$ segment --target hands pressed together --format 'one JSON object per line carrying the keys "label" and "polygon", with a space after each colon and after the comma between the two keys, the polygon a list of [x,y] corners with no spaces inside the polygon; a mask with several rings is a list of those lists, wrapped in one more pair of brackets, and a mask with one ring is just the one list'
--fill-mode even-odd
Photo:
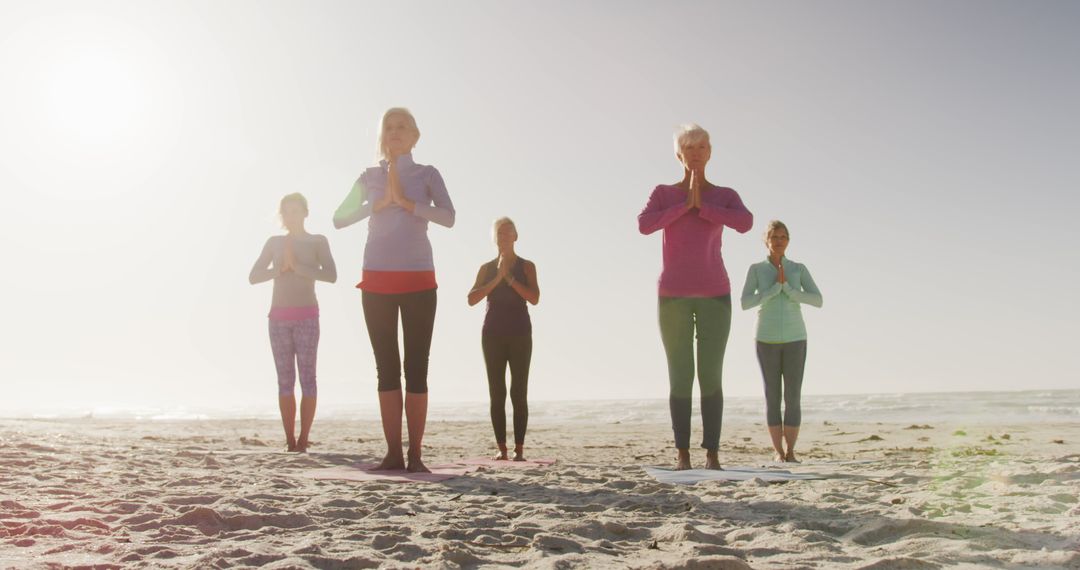
{"label": "hands pressed together", "polygon": [[389,162],[387,192],[383,198],[374,205],[373,209],[377,212],[382,210],[392,205],[396,205],[412,213],[415,207],[415,203],[407,198],[404,193],[396,167],[397,161],[396,157],[390,157]]}
{"label": "hands pressed together", "polygon": [[703,170],[690,170],[690,177],[687,200],[687,206],[692,209],[696,208],[700,209],[702,205],[702,196],[703,182],[705,179]]}
{"label": "hands pressed together", "polygon": [[285,237],[285,245],[283,255],[283,260],[280,272],[285,273],[295,271],[296,260],[293,248],[293,241],[291,237]]}
{"label": "hands pressed together", "polygon": [[[515,279],[511,273],[514,262],[500,253],[498,258],[496,275],[487,281],[486,265],[482,266],[477,276],[475,285],[468,295],[468,302],[470,306],[474,305],[484,299],[497,287],[504,282],[527,299],[533,298],[532,304],[538,302],[538,290],[534,291]],[[529,291],[523,293],[521,287]],[[534,274],[531,279],[536,279]],[[534,285],[531,289],[536,289]]]}
{"label": "hands pressed together", "polygon": [[500,254],[497,264],[497,269],[496,280],[501,281],[505,280],[509,285],[513,285],[513,278],[510,273],[511,269],[511,264],[504,256]]}

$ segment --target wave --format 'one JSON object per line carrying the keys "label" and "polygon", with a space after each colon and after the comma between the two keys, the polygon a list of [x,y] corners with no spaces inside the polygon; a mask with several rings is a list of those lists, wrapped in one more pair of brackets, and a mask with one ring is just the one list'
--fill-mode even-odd
{"label": "wave", "polygon": [[[988,423],[1007,421],[1015,423],[1073,421],[1080,415],[1080,390],[1042,391],[1019,392],[893,393],[854,395],[805,395],[802,401],[804,421],[897,422],[925,423],[929,422]],[[276,419],[280,416],[273,399],[246,407],[195,407],[111,406],[21,409],[0,409],[0,417],[12,418],[168,421],[201,421],[223,419]],[[530,418],[537,424],[579,423],[666,423],[670,421],[667,399],[641,400],[541,401],[530,401]],[[486,421],[488,417],[488,402],[432,402],[428,411],[430,421]],[[320,402],[319,418],[324,420],[379,421],[379,411],[375,401],[345,402]],[[725,399],[724,423],[762,422],[764,416],[764,402],[762,397],[729,397]]]}

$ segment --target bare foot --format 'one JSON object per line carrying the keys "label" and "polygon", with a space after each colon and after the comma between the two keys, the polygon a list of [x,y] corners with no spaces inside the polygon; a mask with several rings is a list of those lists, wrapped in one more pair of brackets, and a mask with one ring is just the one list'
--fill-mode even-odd
{"label": "bare foot", "polygon": [[295,451],[299,453],[307,453],[307,451],[309,446],[309,442],[302,439],[297,442]]}
{"label": "bare foot", "polygon": [[402,470],[406,468],[403,456],[399,450],[397,453],[389,452],[387,454],[379,465],[371,469],[373,470]]}
{"label": "bare foot", "polygon": [[508,450],[505,443],[498,443],[497,445],[499,450],[498,454],[497,454],[491,459],[496,460],[508,460]]}
{"label": "bare foot", "polygon": [[786,461],[785,456],[785,455],[779,452],[775,452],[774,455],[773,461],[778,463],[782,463]]}
{"label": "bare foot", "polygon": [[796,457],[793,450],[789,450],[785,456],[784,461],[792,463],[801,463]]}
{"label": "bare foot", "polygon": [[718,459],[718,451],[707,451],[705,469],[716,470],[723,470]]}
{"label": "bare foot", "polygon": [[408,464],[406,468],[407,471],[413,473],[431,473],[430,469],[424,465],[419,456],[409,455]]}
{"label": "bare foot", "polygon": [[294,442],[287,442],[287,452],[296,452],[297,450],[297,444]]}
{"label": "bare foot", "polygon": [[521,451],[515,451],[515,455],[514,456],[513,461],[526,461]]}
{"label": "bare foot", "polygon": [[688,449],[678,449],[677,460],[675,470],[687,470],[692,469],[690,458],[689,451]]}

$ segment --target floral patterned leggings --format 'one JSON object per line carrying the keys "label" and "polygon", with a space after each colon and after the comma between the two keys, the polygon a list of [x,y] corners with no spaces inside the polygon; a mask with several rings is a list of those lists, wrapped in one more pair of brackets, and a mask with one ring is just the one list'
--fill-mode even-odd
{"label": "floral patterned leggings", "polygon": [[280,396],[293,396],[298,368],[302,393],[304,397],[317,397],[316,374],[317,351],[320,333],[319,319],[316,317],[298,320],[269,320],[269,329],[270,342],[276,366]]}

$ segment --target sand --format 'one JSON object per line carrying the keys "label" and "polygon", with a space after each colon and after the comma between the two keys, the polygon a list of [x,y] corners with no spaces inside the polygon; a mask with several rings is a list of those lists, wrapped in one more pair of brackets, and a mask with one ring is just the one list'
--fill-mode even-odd
{"label": "sand", "polygon": [[[381,431],[375,422],[316,421],[311,454],[281,453],[278,422],[261,420],[203,421],[80,420],[0,420],[0,567],[197,568],[414,568],[498,567],[565,568],[1080,568],[1080,423],[997,426],[854,424],[807,423],[802,434],[803,465],[783,468],[827,475],[826,479],[772,483],[759,479],[679,485],[660,483],[646,474],[642,465],[669,465],[673,456],[667,425],[534,425],[530,432],[528,454],[559,460],[554,465],[478,471],[437,483],[316,480],[307,472],[376,459],[382,452]],[[425,444],[428,463],[451,463],[492,451],[487,422],[431,422]],[[727,466],[767,467],[771,457],[763,425],[725,425],[721,458]],[[703,463],[704,451],[694,450],[695,465]]]}

